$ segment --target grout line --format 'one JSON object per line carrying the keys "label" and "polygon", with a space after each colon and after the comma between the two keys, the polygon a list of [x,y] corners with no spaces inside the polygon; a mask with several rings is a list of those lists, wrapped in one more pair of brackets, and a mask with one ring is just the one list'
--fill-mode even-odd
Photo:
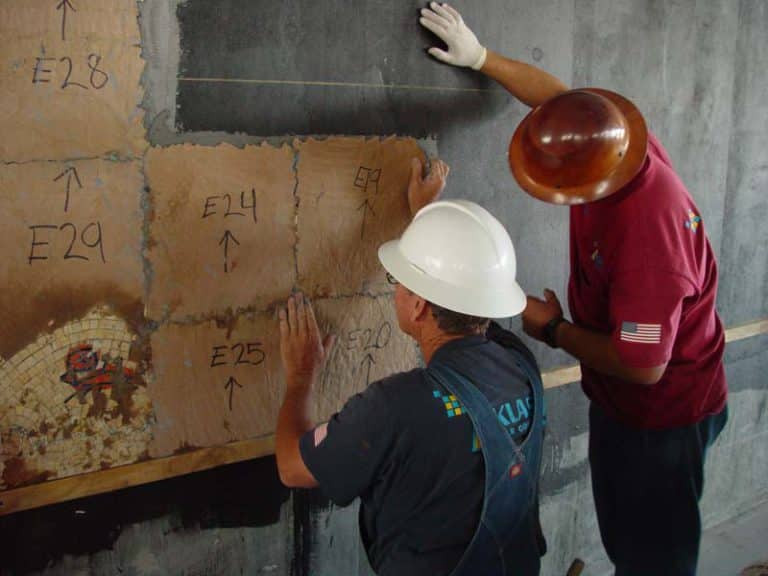
{"label": "grout line", "polygon": [[122,163],[130,163],[143,161],[144,156],[122,156],[115,154],[107,154],[100,156],[93,156],[71,157],[56,159],[49,159],[45,158],[24,160],[20,160],[0,161],[0,164],[5,166],[18,165],[38,164],[43,163],[53,163],[62,164],[78,162],[98,160]]}
{"label": "grout line", "polygon": [[351,82],[317,81],[280,80],[266,79],[230,78],[196,77],[190,77],[180,76],[176,78],[179,82],[198,83],[222,83],[268,85],[282,85],[324,87],[358,88],[404,90],[411,91],[465,92],[478,93],[488,93],[501,91],[497,89],[472,88],[420,85],[375,83]]}

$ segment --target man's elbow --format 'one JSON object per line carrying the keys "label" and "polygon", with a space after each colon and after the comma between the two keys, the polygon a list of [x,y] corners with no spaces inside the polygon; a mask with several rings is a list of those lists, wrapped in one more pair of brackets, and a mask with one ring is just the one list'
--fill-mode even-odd
{"label": "man's elbow", "polygon": [[283,468],[278,468],[279,477],[283,485],[289,488],[304,488],[311,487],[301,475],[292,470],[287,470]]}
{"label": "man's elbow", "polygon": [[289,488],[300,488],[300,478],[296,474],[291,471],[281,467],[279,467],[278,470],[280,480],[283,485]]}
{"label": "man's elbow", "polygon": [[626,368],[625,370],[624,379],[632,383],[641,385],[650,386],[657,384],[661,379],[666,369],[667,364],[666,363],[662,365],[646,368]]}
{"label": "man's elbow", "polygon": [[277,459],[279,480],[287,487],[292,488],[312,488],[318,485],[312,474],[307,470],[303,463],[300,465],[295,462],[286,462],[282,459],[278,457]]}

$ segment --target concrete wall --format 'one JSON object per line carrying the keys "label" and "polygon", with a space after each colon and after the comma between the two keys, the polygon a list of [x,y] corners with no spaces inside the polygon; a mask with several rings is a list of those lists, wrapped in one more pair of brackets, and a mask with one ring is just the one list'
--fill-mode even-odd
{"label": "concrete wall", "polygon": [[[574,86],[595,85],[620,91],[636,101],[667,149],[699,205],[721,268],[719,308],[728,327],[768,316],[768,156],[768,78],[768,3],[763,0],[516,0],[510,8],[511,17],[471,23],[481,39],[500,52],[541,65]],[[0,519],[0,568],[7,574],[257,574],[311,576],[369,574],[357,532],[356,505],[342,510],[329,505],[317,492],[284,492],[276,483],[273,460],[269,458]],[[471,196],[489,208],[507,225],[518,248],[520,282],[530,291],[550,286],[562,293],[567,277],[567,211],[540,204],[521,194],[511,179],[495,176],[506,172],[505,151],[511,132],[527,110],[512,101],[498,117],[478,120],[475,139],[449,127],[436,138],[439,152],[453,167],[449,196]],[[768,497],[768,335],[729,344],[726,359],[730,391],[730,422],[708,458],[703,511],[706,525],[734,516]],[[547,392],[550,427],[544,458],[542,517],[549,548],[542,574],[563,574],[575,555],[587,560],[587,574],[602,574],[610,570],[597,532],[586,460],[587,439],[586,402],[577,384]],[[219,134],[175,134],[173,121],[178,42],[174,0],[146,0],[141,3],[144,53],[148,61],[146,79],[149,138],[158,146],[186,140],[206,144],[249,141],[248,136]],[[572,362],[566,355],[533,345],[545,369]]]}

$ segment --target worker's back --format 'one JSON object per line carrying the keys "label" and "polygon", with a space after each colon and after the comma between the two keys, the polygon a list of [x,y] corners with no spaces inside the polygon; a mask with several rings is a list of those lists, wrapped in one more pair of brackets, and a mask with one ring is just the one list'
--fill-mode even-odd
{"label": "worker's back", "polygon": [[[373,384],[363,393],[353,398],[329,424],[327,437],[318,447],[302,446],[302,453],[310,468],[322,476],[321,486],[338,504],[346,504],[359,495],[362,500],[360,516],[361,534],[373,568],[382,575],[449,574],[463,555],[476,531],[482,510],[485,480],[483,456],[471,422],[458,399],[421,369],[391,376]],[[436,352],[430,363],[450,366],[465,376],[482,391],[496,411],[499,421],[515,439],[522,440],[529,430],[533,413],[533,396],[525,374],[518,366],[512,353],[484,336],[469,336],[446,343]],[[516,574],[537,574],[539,557],[544,547],[538,528],[538,505],[534,495],[526,494],[523,520],[516,540],[536,564],[535,570],[510,572]],[[327,453],[349,453],[347,446],[339,451],[338,446],[353,437],[366,439],[355,450],[355,461],[332,462]],[[505,332],[507,344],[517,338]],[[314,458],[319,452],[326,452],[325,456]]]}

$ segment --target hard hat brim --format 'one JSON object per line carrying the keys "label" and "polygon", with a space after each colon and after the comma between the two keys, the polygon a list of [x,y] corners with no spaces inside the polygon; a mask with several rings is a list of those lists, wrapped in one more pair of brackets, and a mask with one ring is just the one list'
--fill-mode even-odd
{"label": "hard hat brim", "polygon": [[626,152],[617,166],[600,180],[579,186],[555,188],[544,184],[536,179],[529,171],[523,148],[523,142],[532,115],[537,109],[532,110],[519,124],[510,143],[508,156],[510,168],[515,179],[522,189],[530,195],[545,202],[562,205],[571,205],[595,201],[613,194],[629,183],[640,170],[645,160],[647,149],[647,128],[642,115],[635,105],[628,99],[612,91],[596,88],[583,88],[578,91],[593,93],[606,98],[618,107],[626,119],[629,132],[629,144]]}
{"label": "hard hat brim", "polygon": [[505,318],[519,315],[526,307],[526,295],[514,279],[510,278],[503,286],[485,286],[479,290],[453,285],[428,276],[405,258],[399,248],[399,240],[393,240],[382,245],[378,251],[379,260],[386,270],[406,288],[419,296],[441,307],[457,312],[483,318]]}

